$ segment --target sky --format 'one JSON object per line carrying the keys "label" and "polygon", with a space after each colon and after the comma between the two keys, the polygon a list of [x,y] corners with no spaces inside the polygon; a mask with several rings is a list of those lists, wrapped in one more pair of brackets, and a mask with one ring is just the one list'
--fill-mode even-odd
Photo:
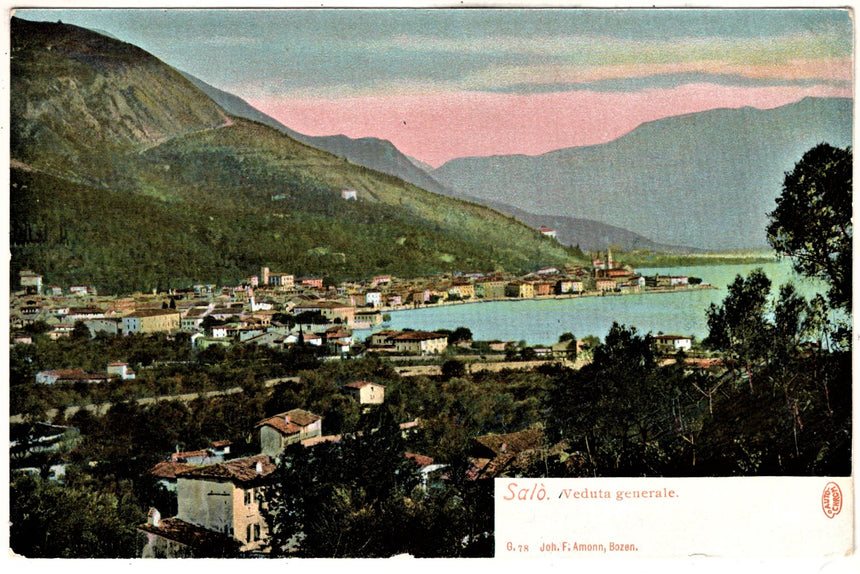
{"label": "sky", "polygon": [[538,154],[566,147],[600,144],[617,138],[643,123],[669,116],[727,107],[773,108],[809,97],[853,97],[852,22],[846,9],[726,9],[503,9],[406,9],[220,10],[19,10],[15,15],[32,20],[57,20],[94,29],[143,48],[174,67],[237,96],[301,134],[386,138],[408,155],[436,167],[453,158],[505,154]]}

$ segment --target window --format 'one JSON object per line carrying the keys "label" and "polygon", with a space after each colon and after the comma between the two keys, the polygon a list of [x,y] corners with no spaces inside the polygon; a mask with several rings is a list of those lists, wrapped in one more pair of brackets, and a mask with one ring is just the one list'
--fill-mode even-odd
{"label": "window", "polygon": [[252,504],[254,491],[252,490],[254,489],[249,489],[244,491],[244,504],[247,506],[251,504]]}
{"label": "window", "polygon": [[248,524],[250,525],[247,525],[246,534],[246,542],[250,542],[253,541],[252,534],[252,525]]}

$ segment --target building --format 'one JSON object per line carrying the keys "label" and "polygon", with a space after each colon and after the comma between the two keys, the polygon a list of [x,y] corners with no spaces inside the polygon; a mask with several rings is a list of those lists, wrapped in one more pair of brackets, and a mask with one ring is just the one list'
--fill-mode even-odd
{"label": "building", "polygon": [[341,193],[341,197],[346,200],[357,200],[357,191],[355,190],[343,190]]}
{"label": "building", "polygon": [[293,308],[293,314],[298,315],[305,312],[318,312],[330,322],[334,323],[338,322],[345,325],[352,325],[355,320],[355,307],[335,301],[322,300],[308,302],[297,305]]}
{"label": "building", "polygon": [[116,375],[123,380],[135,379],[137,374],[130,368],[128,364],[123,362],[110,362],[107,367],[107,373]]}
{"label": "building", "polygon": [[295,279],[294,275],[285,273],[268,273],[268,285],[275,286],[284,289],[292,289],[295,285]]}
{"label": "building", "polygon": [[299,285],[305,288],[323,290],[323,278],[318,278],[305,276],[298,279]]}
{"label": "building", "polygon": [[41,293],[42,289],[42,276],[30,270],[23,270],[19,272],[20,286],[28,292]]}
{"label": "building", "polygon": [[449,288],[447,292],[449,298],[452,297],[462,299],[470,299],[475,298],[475,285],[467,281],[456,280]]}
{"label": "building", "polygon": [[322,436],[321,417],[302,409],[294,409],[287,412],[276,415],[260,421],[255,425],[255,429],[259,429],[261,452],[276,459],[288,445],[310,438]]}
{"label": "building", "polygon": [[106,373],[88,373],[81,369],[61,369],[57,370],[50,370],[38,372],[35,376],[35,382],[38,384],[55,385],[53,384],[84,382],[87,383],[103,383],[119,379],[118,375]]}
{"label": "building", "polygon": [[507,281],[496,278],[486,278],[482,279],[478,279],[474,285],[475,293],[475,297],[489,299],[502,298],[506,296],[505,290],[506,290]]}
{"label": "building", "polygon": [[399,334],[392,338],[396,352],[414,355],[423,355],[438,354],[444,352],[447,347],[447,336],[443,334],[420,331],[412,331]]}
{"label": "building", "polygon": [[653,344],[655,351],[662,352],[676,352],[681,350],[688,351],[692,349],[692,337],[673,335],[658,335],[653,337]]}
{"label": "building", "polygon": [[123,334],[140,333],[167,332],[180,329],[181,319],[179,311],[168,309],[140,309],[127,315],[122,318],[123,323],[122,328]]}
{"label": "building", "polygon": [[356,310],[354,322],[354,328],[371,328],[380,325],[383,321],[382,314],[377,310]]}
{"label": "building", "polygon": [[560,279],[555,286],[555,290],[556,294],[569,294],[580,293],[584,291],[584,284],[582,280],[566,279]]}
{"label": "building", "polygon": [[39,371],[35,375],[35,384],[51,385],[65,383],[74,383],[78,382],[97,383],[106,381],[116,377],[112,376],[108,376],[104,373],[88,373],[79,368],[71,368],[67,369],[59,369]]}
{"label": "building", "polygon": [[505,293],[506,297],[519,298],[534,298],[534,287],[532,283],[521,281],[514,281],[506,284]]}
{"label": "building", "polygon": [[348,394],[361,405],[383,404],[384,400],[385,386],[376,383],[365,381],[358,381],[345,384],[344,387]]}
{"label": "building", "polygon": [[274,461],[265,454],[181,470],[175,473],[178,511],[175,518],[162,520],[157,518],[138,528],[148,535],[142,557],[214,557],[263,551],[268,535],[268,528],[261,510],[263,502],[263,488],[276,467]]}
{"label": "building", "polygon": [[549,281],[535,281],[531,282],[534,295],[537,297],[553,295],[555,288],[555,282]]}
{"label": "building", "polygon": [[69,294],[75,296],[85,296],[90,294],[90,288],[86,286],[82,285],[74,285],[69,287]]}
{"label": "building", "polygon": [[162,461],[158,463],[148,471],[150,475],[156,478],[159,484],[168,492],[175,495],[177,491],[177,473],[194,468],[194,464],[170,460],[168,461]]}
{"label": "building", "polygon": [[83,321],[99,319],[104,319],[106,316],[104,310],[97,307],[70,307],[67,311],[65,321],[73,323],[77,321]]}
{"label": "building", "polygon": [[382,305],[382,293],[379,291],[373,290],[375,291],[369,291],[365,293],[365,305],[373,307],[378,307]]}
{"label": "building", "polygon": [[526,466],[531,455],[542,452],[545,447],[545,438],[543,432],[538,429],[528,429],[516,432],[504,434],[492,434],[475,437],[470,448],[470,466],[467,477],[473,480],[480,479],[490,479],[498,477],[515,476]]}
{"label": "building", "polygon": [[206,316],[210,313],[214,306],[208,306],[204,307],[192,307],[186,310],[183,316],[181,316],[180,325],[181,330],[185,332],[195,332],[202,329],[202,323]]}
{"label": "building", "polygon": [[557,238],[557,235],[556,230],[553,229],[542,225],[538,230],[542,235],[548,237],[553,238]]}
{"label": "building", "polygon": [[390,275],[379,275],[381,276],[376,276],[372,278],[371,285],[373,287],[377,287],[381,285],[389,285],[392,279]]}
{"label": "building", "polygon": [[114,336],[120,334],[121,330],[121,319],[103,318],[105,319],[94,319],[84,320],[84,323],[90,331],[91,338],[95,337],[100,333],[110,336]]}

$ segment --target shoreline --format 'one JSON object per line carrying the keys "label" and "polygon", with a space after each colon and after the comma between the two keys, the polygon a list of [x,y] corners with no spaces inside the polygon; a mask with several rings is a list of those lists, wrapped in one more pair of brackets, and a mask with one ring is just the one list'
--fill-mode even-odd
{"label": "shoreline", "polygon": [[621,292],[591,291],[579,293],[537,296],[528,298],[514,297],[478,298],[454,301],[442,301],[432,304],[410,305],[404,305],[392,307],[381,307],[377,309],[381,313],[393,313],[426,309],[432,309],[449,306],[504,302],[563,300],[593,297],[613,297],[643,295],[665,293],[679,293],[693,291],[717,289],[712,284],[700,284],[702,285],[667,288],[645,288],[638,291],[625,293]]}

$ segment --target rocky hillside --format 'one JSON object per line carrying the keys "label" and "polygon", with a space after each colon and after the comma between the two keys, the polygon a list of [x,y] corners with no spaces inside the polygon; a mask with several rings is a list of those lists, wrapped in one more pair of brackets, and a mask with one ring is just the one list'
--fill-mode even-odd
{"label": "rocky hillside", "polygon": [[[456,270],[528,270],[570,261],[571,251],[512,218],[476,204],[438,195],[300,142],[268,126],[230,115],[181,74],[136,47],[72,26],[12,20],[12,243],[12,271],[27,266],[45,275],[47,283],[88,282],[100,276],[102,289],[143,289],[183,285],[191,281],[237,281],[264,265],[293,273],[324,275],[332,280],[365,277],[378,273],[410,275]],[[357,201],[342,199],[343,190],[356,190]]]}

